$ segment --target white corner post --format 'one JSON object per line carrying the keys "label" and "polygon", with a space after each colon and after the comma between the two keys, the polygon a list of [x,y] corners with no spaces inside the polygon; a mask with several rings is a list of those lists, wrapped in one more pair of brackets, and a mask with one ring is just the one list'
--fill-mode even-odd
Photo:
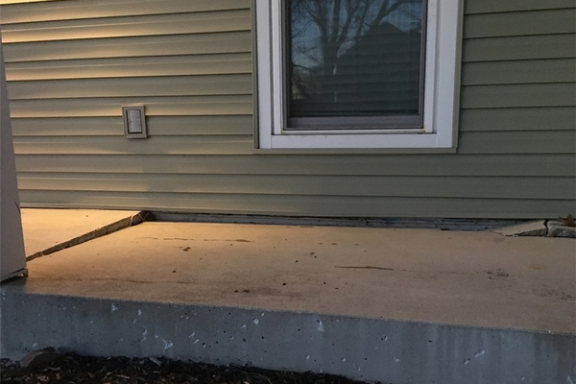
{"label": "white corner post", "polygon": [[0,275],[0,282],[15,276],[27,276],[26,262],[18,194],[10,116],[6,85],[4,61],[1,38],[0,39],[0,102],[1,106],[0,113]]}

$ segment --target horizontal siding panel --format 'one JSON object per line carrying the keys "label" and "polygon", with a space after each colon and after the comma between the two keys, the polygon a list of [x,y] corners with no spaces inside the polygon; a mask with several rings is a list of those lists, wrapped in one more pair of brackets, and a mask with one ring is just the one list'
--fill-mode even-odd
{"label": "horizontal siding panel", "polygon": [[233,156],[153,155],[112,154],[105,156],[83,154],[73,155],[21,155],[17,153],[16,164],[18,172],[54,173],[61,172],[84,173],[96,175],[103,173],[129,174],[142,172],[145,168],[147,173],[161,174],[169,170],[171,174],[228,175],[273,175],[364,176],[432,176],[448,178],[475,175],[481,177],[571,177],[576,175],[576,164],[573,154],[524,154],[512,155],[508,154],[492,155],[487,154],[471,155],[388,155],[384,157],[376,155],[348,156],[328,155],[319,156],[309,155],[250,155]]}
{"label": "horizontal siding panel", "polygon": [[13,61],[19,62],[36,61],[83,59],[99,59],[129,57],[147,57],[216,54],[225,54],[247,52],[251,52],[251,32],[235,32],[233,33],[220,33],[174,36],[158,36],[106,39],[86,40],[5,44],[3,46],[7,68],[9,63]]}
{"label": "horizontal siding panel", "polygon": [[[161,136],[180,135],[184,136],[207,135],[252,135],[254,129],[252,116],[165,116],[158,117],[154,116],[146,119],[149,136]],[[39,136],[43,137],[64,136],[124,136],[123,118],[119,117],[58,118],[40,119],[12,119],[13,137]]]}
{"label": "horizontal siding panel", "polygon": [[253,137],[254,131],[254,121],[253,116],[247,115],[234,115],[228,116],[220,115],[218,116],[184,116],[150,117],[147,121],[147,127],[150,136],[191,136],[191,140],[195,140],[193,136],[200,135],[243,135]]}
{"label": "horizontal siding panel", "polygon": [[133,98],[101,99],[65,99],[43,100],[16,100],[11,103],[11,117],[18,118],[63,117],[83,117],[122,116],[121,105],[145,104],[147,116],[186,115],[251,115],[253,111],[253,101],[251,96],[191,96],[189,97],[181,97],[149,98],[145,97]]}
{"label": "horizontal siding panel", "polygon": [[252,70],[252,64],[251,53],[239,53],[237,54],[228,54],[193,56],[148,57],[144,59],[140,58],[99,59],[38,62],[10,63],[6,69],[7,81],[32,80],[89,79],[94,78],[118,78],[168,76],[230,74],[250,74]]}
{"label": "horizontal siding panel", "polygon": [[261,214],[296,216],[369,217],[461,217],[484,218],[513,218],[558,217],[574,210],[574,200],[544,200],[484,199],[396,198],[355,198],[326,196],[318,197],[279,195],[271,196],[234,194],[230,195],[133,193],[106,193],[47,191],[32,191],[22,190],[20,194],[24,207],[36,206],[47,207],[65,207],[71,204],[78,207],[88,207],[108,209],[154,209],[162,211],[178,211],[204,213]]}
{"label": "horizontal siding panel", "polygon": [[572,9],[564,9],[560,10],[552,10],[533,12],[498,13],[493,14],[471,15],[465,16],[464,23],[464,38],[467,39],[487,37],[495,37],[518,36],[541,35],[572,33],[576,33],[576,10]]}
{"label": "horizontal siding panel", "polygon": [[505,178],[483,177],[454,177],[449,179],[430,177],[374,177],[352,176],[345,178],[338,176],[270,176],[200,175],[188,176],[169,174],[101,174],[97,175],[83,174],[54,174],[20,173],[18,180],[19,188],[27,190],[55,190],[130,192],[222,194],[296,195],[325,196],[329,190],[333,196],[368,197],[410,197],[499,198],[532,199],[545,195],[550,199],[566,200],[575,197],[576,178],[533,178],[511,177]]}
{"label": "horizontal siding panel", "polygon": [[461,108],[465,109],[470,108],[503,108],[526,107],[572,107],[576,106],[576,84],[565,83],[561,84],[531,84],[509,85],[471,86],[463,87],[461,94]]}
{"label": "horizontal siding panel", "polygon": [[[46,2],[42,4],[36,4],[32,7],[26,4],[3,6],[1,19],[3,24],[48,21],[100,18],[120,16],[160,15],[168,14],[225,10],[248,9],[250,5],[250,0],[195,0],[191,1],[173,0],[136,0],[126,1],[110,0],[106,1],[98,0]],[[9,4],[12,0],[3,0],[3,4]]]}
{"label": "horizontal siding panel", "polygon": [[51,1],[53,0],[0,0],[0,4],[4,4],[8,5],[12,4],[31,3],[42,2]]}
{"label": "horizontal siding panel", "polygon": [[484,132],[461,132],[459,139],[459,153],[466,154],[492,154],[505,153],[512,154],[516,153],[529,154],[542,154],[546,153],[569,154],[576,155],[576,131],[518,131],[516,132],[490,132],[489,134]]}
{"label": "horizontal siding panel", "polygon": [[43,81],[24,81],[12,82],[7,85],[11,100],[21,100],[75,98],[102,98],[125,97],[153,97],[176,96],[228,95],[250,95],[253,89],[251,75],[209,75],[203,76],[148,77],[144,78],[102,79]]}
{"label": "horizontal siding panel", "polygon": [[462,70],[462,85],[485,85],[518,84],[553,83],[572,82],[576,82],[576,59],[560,59],[556,60],[505,61],[472,63],[465,63]]}
{"label": "horizontal siding panel", "polygon": [[40,118],[13,118],[11,122],[13,137],[19,137],[36,136],[41,137],[64,136],[124,136],[124,129],[122,117],[117,117],[90,117],[68,118],[50,118],[46,119]]}
{"label": "horizontal siding panel", "polygon": [[576,131],[576,108],[572,107],[551,107],[549,108],[516,108],[494,109],[465,109],[460,111],[460,132],[466,132],[514,131],[557,131],[561,130]]}
{"label": "horizontal siding panel", "polygon": [[78,20],[72,25],[68,20],[55,22],[47,22],[28,24],[17,24],[4,26],[2,32],[3,40],[6,44],[24,42],[40,42],[114,38],[125,37],[159,36],[221,32],[248,31],[251,26],[250,10],[242,10],[240,11],[216,12],[192,14],[182,14],[158,16],[120,17],[84,20]]}
{"label": "horizontal siding panel", "polygon": [[14,138],[14,147],[15,153],[21,154],[78,154],[91,155],[136,154],[160,154],[183,155],[206,154],[241,154],[251,151],[253,147],[252,136],[199,136],[187,139],[180,137],[155,137],[139,140],[111,137],[56,137],[48,138],[22,137]]}
{"label": "horizontal siding panel", "polygon": [[471,39],[464,40],[463,45],[463,62],[475,62],[517,60],[556,59],[573,59],[576,55],[576,35],[572,34],[565,34],[563,35],[523,36],[517,37],[495,38]]}
{"label": "horizontal siding panel", "polygon": [[504,1],[500,0],[467,0],[464,2],[465,8],[465,14],[492,13],[522,11],[548,10],[566,8],[575,8],[575,4],[573,0],[508,0]]}

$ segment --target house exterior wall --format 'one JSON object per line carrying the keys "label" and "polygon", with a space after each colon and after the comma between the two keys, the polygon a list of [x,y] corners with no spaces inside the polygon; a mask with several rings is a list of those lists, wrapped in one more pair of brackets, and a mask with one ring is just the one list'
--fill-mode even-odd
{"label": "house exterior wall", "polygon": [[[465,0],[465,7],[460,121],[457,153],[370,151],[264,151],[253,149],[255,136],[252,16],[251,0],[77,0],[15,4],[3,0],[0,9],[21,202],[27,207],[77,207],[306,216],[504,218],[548,218],[575,212],[576,206],[576,78],[576,9],[573,0]],[[145,104],[149,139],[139,140],[124,139],[121,105]]]}

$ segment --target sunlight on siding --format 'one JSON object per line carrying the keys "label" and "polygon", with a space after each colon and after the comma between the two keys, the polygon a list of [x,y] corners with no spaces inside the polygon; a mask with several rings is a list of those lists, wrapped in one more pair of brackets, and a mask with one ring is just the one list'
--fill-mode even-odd
{"label": "sunlight on siding", "polygon": [[0,0],[0,5],[15,4],[26,3],[39,2],[58,1],[62,1],[60,0]]}

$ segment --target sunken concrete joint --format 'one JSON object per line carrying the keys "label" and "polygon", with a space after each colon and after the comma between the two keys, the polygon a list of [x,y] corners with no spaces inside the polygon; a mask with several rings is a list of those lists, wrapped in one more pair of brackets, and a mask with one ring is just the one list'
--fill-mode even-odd
{"label": "sunken concrete joint", "polygon": [[125,301],[24,293],[12,286],[1,287],[1,357],[17,360],[34,350],[52,347],[62,350],[71,350],[85,355],[144,357],[158,356],[224,365],[252,365],[264,368],[320,372],[343,375],[354,379],[390,383],[420,384],[425,383],[511,384],[576,383],[576,335],[516,330],[458,326],[377,318],[368,318],[309,313],[149,302]]}
{"label": "sunken concrete joint", "polygon": [[546,223],[547,229],[547,236],[550,237],[576,238],[576,227],[572,227],[564,225],[561,221],[554,220],[550,220]]}
{"label": "sunken concrete joint", "polygon": [[26,257],[27,262],[28,261],[60,251],[109,234],[125,228],[137,225],[145,221],[149,221],[151,219],[151,215],[146,211],[141,211],[136,214],[117,221],[78,236],[66,241],[62,242],[44,250],[35,253]]}
{"label": "sunken concrete joint", "polygon": [[546,236],[547,232],[546,222],[543,220],[539,220],[510,226],[506,226],[501,228],[495,229],[494,232],[501,234],[505,236]]}
{"label": "sunken concrete joint", "polygon": [[553,237],[576,238],[576,227],[570,227],[565,225],[561,221],[551,220],[539,220],[495,229],[494,232],[507,236],[542,236]]}

